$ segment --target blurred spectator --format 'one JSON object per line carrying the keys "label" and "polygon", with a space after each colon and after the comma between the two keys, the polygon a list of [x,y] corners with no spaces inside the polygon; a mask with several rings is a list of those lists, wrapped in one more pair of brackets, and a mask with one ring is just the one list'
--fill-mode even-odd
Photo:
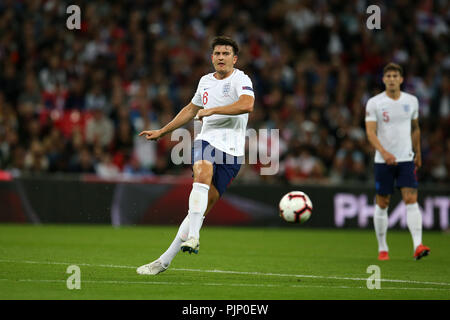
{"label": "blurred spectator", "polygon": [[106,96],[103,93],[101,89],[100,85],[97,84],[87,93],[86,98],[86,110],[90,111],[101,110],[104,114],[108,115],[109,112],[109,108]]}
{"label": "blurred spectator", "polygon": [[120,173],[120,169],[113,163],[111,154],[110,154],[106,152],[101,155],[100,161],[96,164],[95,171],[98,176],[105,178],[112,178],[116,177]]}
{"label": "blurred spectator", "polygon": [[23,90],[19,96],[18,101],[19,105],[28,104],[28,103],[32,105],[34,110],[39,111],[41,102],[41,92],[39,89],[38,84],[33,74],[29,73],[26,77],[24,81],[24,86]]}
{"label": "blurred spectator", "polygon": [[69,86],[66,103],[65,105],[65,109],[71,109],[84,110],[86,105],[85,100],[86,100],[85,93],[85,85],[82,80],[81,78],[71,79]]}
{"label": "blurred spectator", "polygon": [[146,168],[141,166],[136,156],[135,155],[131,155],[125,159],[125,164],[123,169],[123,173],[128,176],[139,175],[151,175],[153,174],[150,170]]}
{"label": "blurred spectator", "polygon": [[316,181],[321,181],[324,177],[324,168],[322,162],[317,157],[313,156],[309,148],[297,146],[293,150],[287,157],[285,161],[285,176],[288,182],[296,184],[303,182],[308,179],[312,179]]}
{"label": "blurred spectator", "polygon": [[99,145],[103,147],[110,146],[114,136],[114,128],[112,120],[107,117],[101,107],[92,107],[92,118],[87,120],[85,132],[86,140],[87,143],[93,145]]}
{"label": "blurred spectator", "polygon": [[45,150],[42,144],[39,140],[35,139],[31,143],[30,149],[26,155],[24,161],[24,168],[26,171],[39,173],[40,172],[44,172],[48,170],[49,166],[49,162],[47,156],[46,158]]}
{"label": "blurred spectator", "polygon": [[340,148],[338,150],[334,159],[333,168],[334,177],[341,181],[346,180],[358,180],[362,181],[366,180],[367,171],[365,166],[364,157],[363,153],[355,147],[354,141],[347,137],[342,143]]}
{"label": "blurred spectator", "polygon": [[47,155],[49,163],[49,172],[61,172],[68,171],[68,160],[65,154],[65,141],[61,132],[57,128],[53,127],[48,135],[44,139],[43,143],[44,149]]}
{"label": "blurred spectator", "polygon": [[92,155],[90,151],[87,147],[83,147],[75,156],[71,161],[70,166],[70,171],[74,173],[95,173],[94,163]]}

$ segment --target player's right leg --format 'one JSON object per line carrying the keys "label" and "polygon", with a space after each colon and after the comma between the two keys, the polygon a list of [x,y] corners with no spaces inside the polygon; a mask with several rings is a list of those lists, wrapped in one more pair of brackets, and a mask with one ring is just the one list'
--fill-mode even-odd
{"label": "player's right leg", "polygon": [[376,195],[376,202],[374,216],[373,220],[374,224],[375,231],[378,243],[378,250],[379,254],[378,259],[381,260],[389,260],[387,240],[386,241],[388,226],[388,215],[387,213],[389,205],[390,199],[390,195]]}
{"label": "player's right leg", "polygon": [[388,226],[388,209],[390,200],[390,196],[393,192],[395,170],[394,166],[389,166],[386,164],[380,164],[376,163],[375,168],[376,198],[375,210],[373,219],[374,227],[378,243],[378,260],[389,260],[387,240],[386,241]]}

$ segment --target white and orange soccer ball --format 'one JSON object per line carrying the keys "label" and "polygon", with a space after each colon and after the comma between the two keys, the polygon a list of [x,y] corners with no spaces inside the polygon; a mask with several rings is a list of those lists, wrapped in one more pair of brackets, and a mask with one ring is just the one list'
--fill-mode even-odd
{"label": "white and orange soccer ball", "polygon": [[297,223],[301,224],[307,221],[310,217],[312,213],[313,206],[311,201],[307,194],[303,192],[299,191],[291,191],[282,197],[279,204],[279,214],[285,221],[293,223]]}

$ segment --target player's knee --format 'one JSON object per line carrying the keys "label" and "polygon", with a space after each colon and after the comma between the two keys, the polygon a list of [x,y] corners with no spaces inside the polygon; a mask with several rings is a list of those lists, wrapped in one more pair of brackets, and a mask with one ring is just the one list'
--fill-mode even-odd
{"label": "player's knee", "polygon": [[413,204],[417,202],[417,195],[412,195],[411,194],[403,196],[403,200],[406,205]]}
{"label": "player's knee", "polygon": [[193,167],[194,175],[194,182],[202,183],[207,184],[209,185],[211,181],[213,173],[213,168],[212,164],[208,161],[202,160],[196,161]]}
{"label": "player's knee", "polygon": [[381,196],[377,195],[376,200],[377,205],[382,209],[384,209],[388,208],[390,201],[390,196]]}
{"label": "player's knee", "polygon": [[402,198],[404,202],[406,205],[413,204],[417,202],[417,190],[412,188],[406,188],[402,190]]}

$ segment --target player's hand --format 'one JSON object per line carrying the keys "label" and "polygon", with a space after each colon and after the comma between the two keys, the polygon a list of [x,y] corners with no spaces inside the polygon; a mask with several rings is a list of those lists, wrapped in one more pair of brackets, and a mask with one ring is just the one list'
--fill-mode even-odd
{"label": "player's hand", "polygon": [[139,136],[144,136],[145,134],[145,138],[148,140],[157,140],[162,137],[162,135],[161,130],[149,130],[147,131],[141,131],[143,132],[139,133]]}
{"label": "player's hand", "polygon": [[420,154],[416,154],[414,158],[415,169],[417,169],[415,170],[419,169],[422,165],[421,155]]}
{"label": "player's hand", "polygon": [[396,159],[394,155],[386,151],[381,154],[385,161],[387,165],[397,165],[397,163]]}
{"label": "player's hand", "polygon": [[205,117],[209,116],[213,114],[211,110],[209,109],[203,109],[199,110],[194,118],[195,119],[201,121],[202,121],[203,117]]}

